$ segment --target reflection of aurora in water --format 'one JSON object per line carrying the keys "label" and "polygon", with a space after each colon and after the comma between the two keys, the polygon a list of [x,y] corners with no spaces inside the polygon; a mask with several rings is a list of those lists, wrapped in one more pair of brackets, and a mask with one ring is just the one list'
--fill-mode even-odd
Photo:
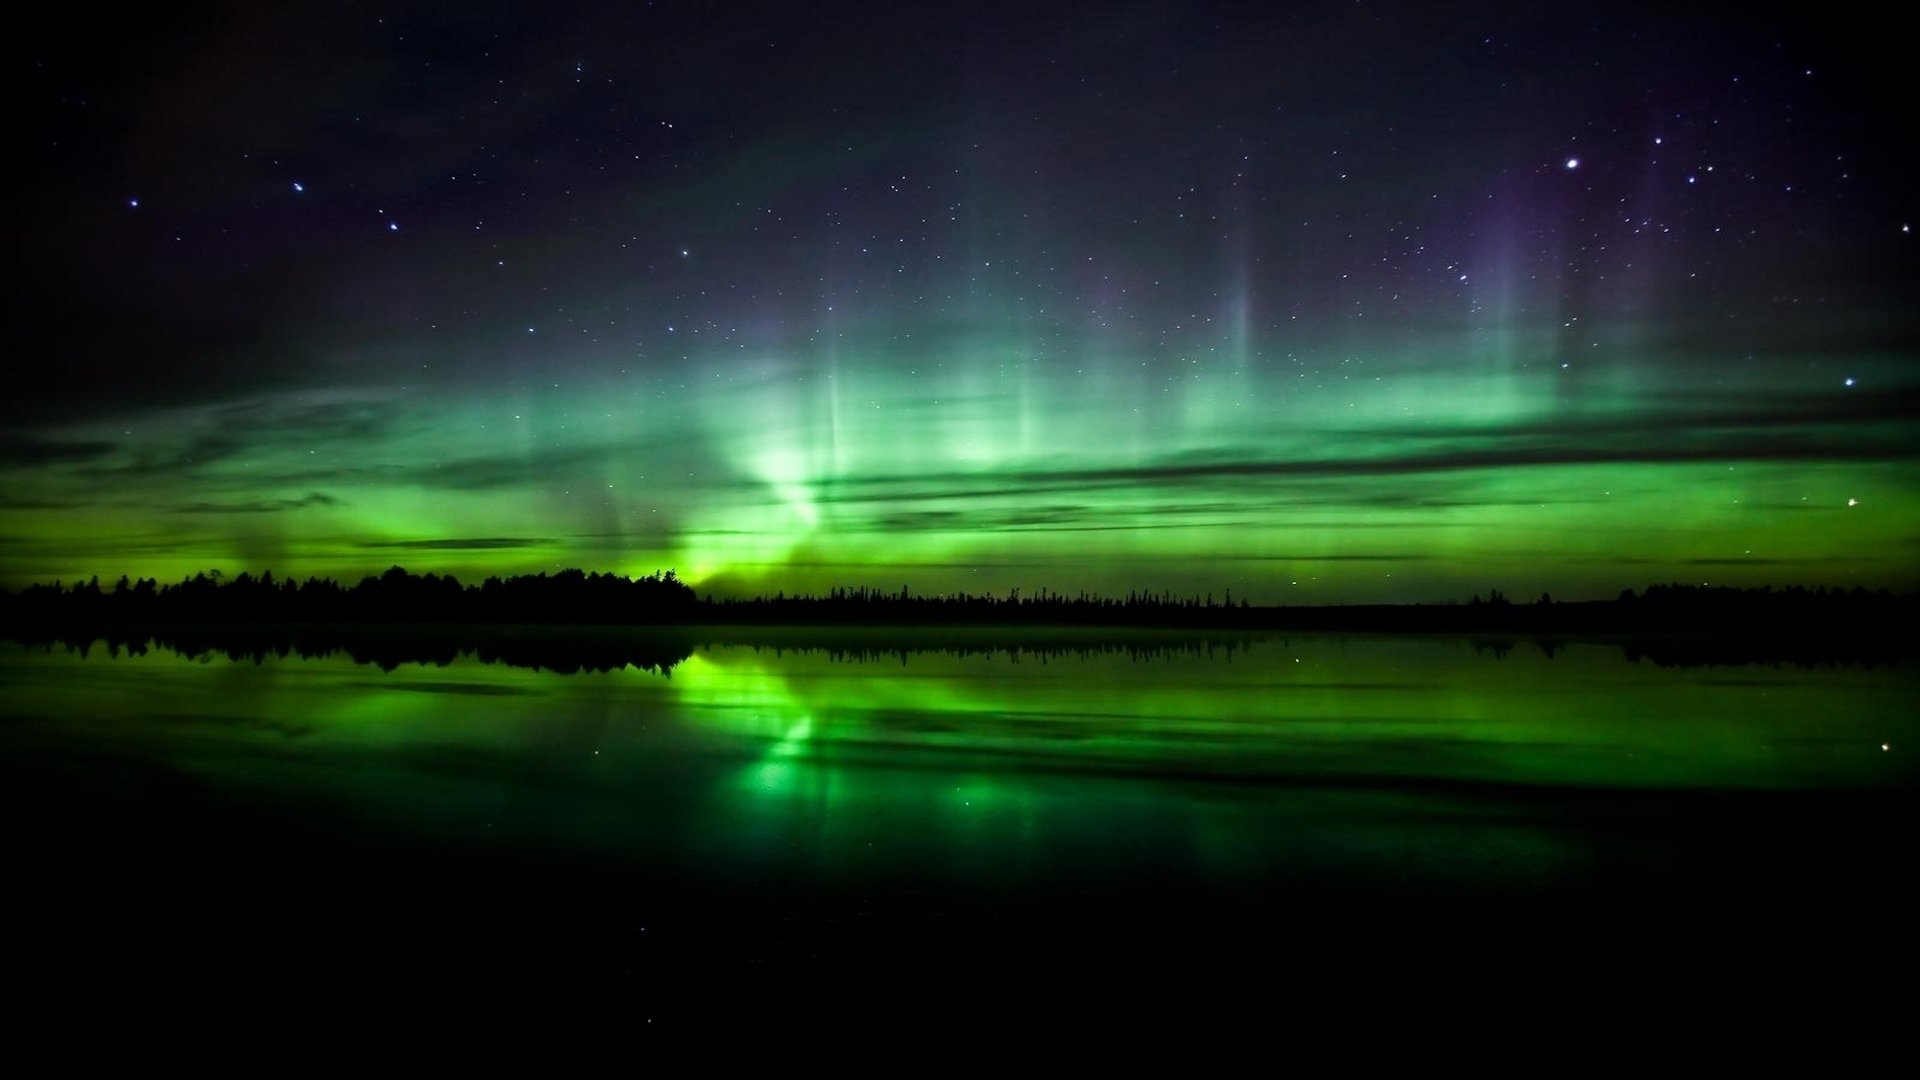
{"label": "reflection of aurora in water", "polygon": [[[1642,790],[1840,790],[1908,782],[1904,756],[1881,750],[1911,732],[1912,669],[1667,669],[1629,662],[1609,646],[1572,646],[1552,656],[1524,647],[1496,660],[1463,639],[1335,637],[1248,639],[1232,647],[1041,654],[915,652],[859,663],[822,650],[706,644],[664,676],[635,669],[565,676],[467,660],[384,672],[344,660],[186,660],[167,652],[115,659],[9,651],[9,714],[77,717],[64,734],[244,791],[317,791],[400,826],[576,845],[683,849],[746,865],[801,858],[820,873],[907,858],[995,872],[1093,849],[1117,852],[1135,839],[1230,865],[1270,857],[1276,843],[1447,850],[1461,804],[1497,793]],[[1500,851],[1536,843],[1531,830],[1498,829]]]}
{"label": "reflection of aurora in water", "polygon": [[743,858],[778,859],[804,849],[824,872],[845,872],[873,859],[876,838],[904,833],[946,856],[963,876],[1030,875],[1045,861],[1127,848],[1125,837],[1184,852],[1194,867],[1231,879],[1277,861],[1313,865],[1388,858],[1425,878],[1555,874],[1577,850],[1535,828],[1481,822],[1477,799],[1490,791],[1842,788],[1908,779],[1880,748],[1881,732],[1911,729],[1890,689],[1911,683],[1910,673],[1795,672],[1734,679],[1628,664],[1610,647],[1579,647],[1554,657],[1527,650],[1500,660],[1474,656],[1462,641],[1331,639],[1259,642],[1229,655],[1169,653],[1148,661],[1113,655],[1024,661],[925,652],[901,661],[853,664],[817,652],[777,653],[745,647],[705,648],[673,672],[675,694],[693,722],[746,736],[762,747],[758,759],[736,771],[710,802],[714,831],[736,837]]}
{"label": "reflection of aurora in water", "polygon": [[1872,869],[1853,855],[1912,782],[1913,668],[1659,668],[1600,645],[1478,654],[1465,639],[1332,637],[1258,640],[1232,650],[1038,655],[932,652],[858,663],[810,649],[704,644],[666,675],[634,669],[566,675],[466,660],[382,670],[345,661],[81,655],[0,647],[0,762],[64,850],[160,849],[199,837],[211,895],[248,887],[259,852],[287,852],[305,891],[304,860],[322,859],[356,897],[430,855],[413,888],[458,890],[456,906],[486,914],[491,935],[535,905],[604,944],[629,940],[636,911],[675,927],[686,949],[748,961],[769,951],[837,949],[851,911],[892,923],[872,949],[969,948],[965,934],[1033,934],[1061,919],[1171,910],[1170,928],[1199,919],[1268,923],[1277,904],[1325,912],[1324,903],[1425,904],[1443,896],[1517,917],[1596,886],[1638,892],[1704,881],[1714,896],[1790,871],[1829,890]]}
{"label": "reflection of aurora in water", "polygon": [[1850,768],[1875,763],[1844,748],[1879,748],[1874,732],[1906,724],[1890,700],[1876,704],[1872,683],[1910,683],[1908,673],[1799,672],[1730,679],[1628,663],[1608,646],[1576,646],[1553,657],[1525,649],[1498,660],[1474,655],[1463,641],[1333,637],[1253,642],[1230,654],[1164,653],[1150,660],[1112,654],[1029,660],[927,653],[892,663],[851,664],[818,652],[773,653],[742,646],[705,648],[673,671],[675,694],[692,717],[764,740],[774,761],[804,762],[829,753],[841,763],[901,755],[1008,772],[1082,771],[1264,781],[1332,776],[1588,786],[1797,786],[1848,781]]}
{"label": "reflection of aurora in water", "polygon": [[[1900,693],[1913,687],[1912,668],[1668,668],[1627,660],[1617,648],[1598,644],[1482,651],[1466,639],[1359,636],[1201,638],[1147,630],[1132,637],[1049,630],[995,648],[991,631],[956,635],[927,650],[911,635],[876,631],[850,645],[793,631],[773,645],[699,644],[665,676],[635,667],[569,676],[481,661],[468,652],[385,671],[352,663],[344,653],[311,660],[159,650],[139,655],[9,649],[12,712],[62,712],[125,724],[143,716],[245,715],[253,727],[335,739],[495,741],[536,746],[566,731],[613,742],[662,729],[797,773],[823,763],[1032,776],[1051,773],[1257,781],[1347,779],[1584,786],[1846,786],[1884,775],[1885,757],[1852,753],[1873,748],[1909,725]],[[641,634],[625,649],[684,656],[689,650]]]}

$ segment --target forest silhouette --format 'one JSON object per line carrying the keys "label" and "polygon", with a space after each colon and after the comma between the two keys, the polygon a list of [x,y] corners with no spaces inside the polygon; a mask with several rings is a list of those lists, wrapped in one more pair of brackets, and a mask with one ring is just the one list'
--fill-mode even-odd
{"label": "forest silhouette", "polygon": [[1613,601],[1558,602],[1546,594],[1529,603],[1514,603],[1497,590],[1462,603],[1258,607],[1225,592],[1223,599],[1138,590],[1121,597],[1013,589],[1004,595],[956,592],[933,595],[859,587],[834,589],[823,595],[785,594],[747,598],[704,598],[669,570],[639,577],[577,570],[486,579],[470,586],[450,575],[416,574],[396,566],[347,587],[332,579],[204,572],[169,585],[150,579],[40,584],[0,595],[0,619],[10,624],[103,618],[234,623],[303,623],[561,625],[1020,625],[1334,629],[1399,631],[1448,630],[1596,631],[1662,629],[1676,632],[1870,634],[1904,633],[1920,597],[1878,591],[1796,587],[1747,589],[1669,584],[1624,591]]}
{"label": "forest silhouette", "polygon": [[[461,657],[560,672],[601,671],[629,666],[666,673],[703,641],[722,640],[826,651],[841,659],[901,659],[919,651],[1045,656],[1117,650],[1139,655],[1236,647],[1235,633],[1368,632],[1460,634],[1496,660],[1527,639],[1550,658],[1567,639],[1603,639],[1620,646],[1629,657],[1667,665],[1770,663],[1899,663],[1911,656],[1919,598],[1882,591],[1658,585],[1608,601],[1513,603],[1497,591],[1464,603],[1279,607],[1134,590],[1125,597],[1036,593],[921,595],[864,588],[835,589],[824,595],[775,595],[746,599],[701,597],[670,570],[636,578],[575,570],[463,582],[449,575],[415,574],[397,566],[347,587],[329,579],[202,573],[170,585],[152,579],[43,584],[0,594],[0,634],[29,644],[140,653],[151,643],[191,656],[223,654],[235,659],[342,654],[389,669],[406,662],[446,665]],[[1145,631],[1169,631],[1183,637],[1142,639]]]}

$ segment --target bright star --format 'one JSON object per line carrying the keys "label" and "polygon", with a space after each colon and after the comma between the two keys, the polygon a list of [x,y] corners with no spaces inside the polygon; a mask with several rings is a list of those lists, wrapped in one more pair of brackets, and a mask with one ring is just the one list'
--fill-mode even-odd
{"label": "bright star", "polygon": [[1570,157],[1565,160],[1565,168],[1570,170],[1578,168],[1580,161],[1577,157]]}
{"label": "bright star", "polygon": [[1852,377],[1846,377],[1843,381],[1844,386],[1849,387],[1855,386],[1856,380]]}
{"label": "bright star", "polygon": [[292,190],[296,193],[304,192],[304,185],[296,181],[292,183]]}
{"label": "bright star", "polygon": [[398,231],[398,226],[396,222],[389,222],[388,225],[389,231]]}
{"label": "bright star", "polygon": [[1857,498],[1849,498],[1847,501],[1847,507],[1856,507],[1860,504]]}
{"label": "bright star", "polygon": [[130,198],[127,204],[132,208],[138,208],[140,204],[139,198]]}

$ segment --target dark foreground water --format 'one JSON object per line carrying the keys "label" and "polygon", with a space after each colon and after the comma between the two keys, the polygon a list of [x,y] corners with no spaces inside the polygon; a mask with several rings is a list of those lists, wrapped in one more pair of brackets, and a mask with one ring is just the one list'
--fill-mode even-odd
{"label": "dark foreground water", "polygon": [[870,634],[854,645],[791,632],[759,645],[704,643],[670,670],[562,674],[465,659],[385,670],[347,660],[0,648],[0,781],[4,781],[10,979],[49,999],[155,1010],[401,999],[417,1013],[470,1001],[570,1003],[665,1027],[793,1016],[828,1025],[903,1014],[964,1025],[1022,1006],[1143,1017],[1218,997],[1259,1013],[1400,1001],[1471,1014],[1498,1001],[1554,1010],[1638,1002],[1829,1002],[1913,978],[1915,673],[1911,666],[1663,666],[1604,645],[1479,647],[1461,638],[1014,638],[1011,653],[985,631],[945,651],[915,651],[913,634]]}

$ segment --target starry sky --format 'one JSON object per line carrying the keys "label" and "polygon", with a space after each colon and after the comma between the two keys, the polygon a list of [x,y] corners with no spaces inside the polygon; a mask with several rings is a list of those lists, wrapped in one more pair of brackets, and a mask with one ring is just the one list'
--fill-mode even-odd
{"label": "starry sky", "polygon": [[1223,592],[1269,604],[1452,599],[1487,590],[1593,598],[1654,582],[1920,586],[1920,402],[1912,129],[1899,36],[1865,18],[1688,11],[1685,5],[1055,4],[1010,5],[260,5],[64,15],[7,45],[17,77],[12,211],[17,340],[0,378],[0,582],[244,570],[351,578],[395,564],[470,577],[574,567],[636,573],[671,567],[706,592],[738,594],[831,587]]}

